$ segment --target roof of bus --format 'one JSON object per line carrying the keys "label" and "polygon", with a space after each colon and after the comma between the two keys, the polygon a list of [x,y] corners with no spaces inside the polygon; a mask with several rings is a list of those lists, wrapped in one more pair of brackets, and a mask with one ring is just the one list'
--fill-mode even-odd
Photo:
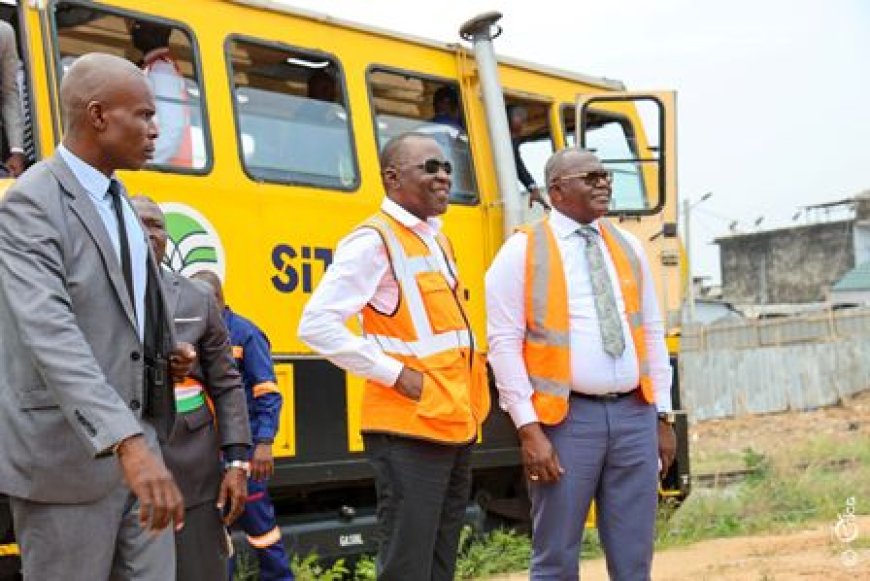
{"label": "roof of bus", "polygon": [[[275,0],[227,0],[230,2],[282,13],[382,36],[392,38],[438,49],[453,51],[458,47],[467,50],[456,43],[446,43],[412,35],[401,33],[378,27],[345,20],[323,13],[290,6]],[[542,65],[510,57],[497,56],[499,63],[511,66],[562,78],[605,89],[620,91],[625,90],[625,86],[621,81],[577,73],[557,68]]]}

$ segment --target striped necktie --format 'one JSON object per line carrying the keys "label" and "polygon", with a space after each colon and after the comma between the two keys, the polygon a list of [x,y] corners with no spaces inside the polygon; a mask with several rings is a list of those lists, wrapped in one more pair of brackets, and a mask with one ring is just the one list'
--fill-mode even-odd
{"label": "striped necktie", "polygon": [[601,248],[597,242],[598,232],[593,226],[585,225],[577,230],[585,242],[585,254],[587,259],[602,343],[604,351],[615,358],[621,356],[625,348],[625,341],[620,317],[612,285]]}

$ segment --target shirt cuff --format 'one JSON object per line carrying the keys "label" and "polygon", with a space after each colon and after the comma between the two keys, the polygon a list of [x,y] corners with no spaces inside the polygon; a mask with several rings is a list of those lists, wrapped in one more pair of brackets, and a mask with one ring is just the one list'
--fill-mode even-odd
{"label": "shirt cuff", "polygon": [[404,366],[401,362],[387,355],[383,355],[383,357],[379,358],[376,364],[372,369],[370,379],[378,382],[386,386],[394,386]]}
{"label": "shirt cuff", "polygon": [[9,150],[10,154],[17,153],[21,154],[25,154],[25,150],[23,148],[19,147],[10,147]]}
{"label": "shirt cuff", "polygon": [[239,444],[234,444],[223,447],[224,457],[226,462],[230,462],[238,460],[245,461],[248,459],[248,446]]}
{"label": "shirt cuff", "polygon": [[530,399],[524,399],[513,404],[507,408],[507,410],[516,428],[518,429],[527,424],[538,422],[539,420]]}
{"label": "shirt cuff", "polygon": [[663,412],[667,413],[672,412],[672,403],[669,390],[668,392],[662,393],[661,392],[656,394],[656,407],[658,412]]}

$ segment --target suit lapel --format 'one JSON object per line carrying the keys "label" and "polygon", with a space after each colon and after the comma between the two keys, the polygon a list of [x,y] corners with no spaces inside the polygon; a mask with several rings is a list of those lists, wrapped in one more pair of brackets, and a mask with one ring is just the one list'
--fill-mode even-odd
{"label": "suit lapel", "polygon": [[68,205],[95,243],[101,255],[104,266],[114,289],[130,323],[136,329],[137,325],[132,305],[126,289],[122,271],[107,230],[89,194],[81,185],[59,155],[55,153],[47,162],[48,167],[69,197]]}

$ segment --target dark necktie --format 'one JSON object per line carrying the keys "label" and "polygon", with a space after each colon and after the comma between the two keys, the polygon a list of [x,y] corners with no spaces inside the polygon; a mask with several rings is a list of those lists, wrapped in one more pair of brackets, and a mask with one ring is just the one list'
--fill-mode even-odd
{"label": "dark necktie", "polygon": [[132,307],[135,314],[136,308],[134,293],[131,258],[127,233],[124,217],[123,204],[119,182],[112,178],[108,189],[117,221],[120,253],[120,259],[123,275]]}

